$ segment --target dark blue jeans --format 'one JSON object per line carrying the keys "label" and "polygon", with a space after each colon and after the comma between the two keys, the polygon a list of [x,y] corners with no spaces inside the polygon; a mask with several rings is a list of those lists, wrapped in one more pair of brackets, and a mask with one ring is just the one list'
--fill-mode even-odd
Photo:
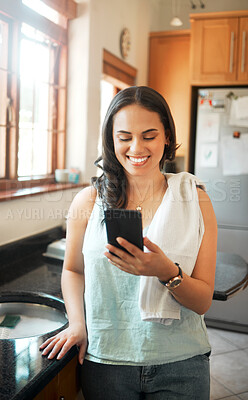
{"label": "dark blue jeans", "polygon": [[200,355],[181,361],[161,365],[145,366],[129,366],[101,364],[85,360],[81,370],[81,384],[85,400],[138,400],[142,399],[151,400],[179,400],[183,399],[194,400],[209,400],[210,396],[210,383],[209,360],[209,354],[205,355]]}

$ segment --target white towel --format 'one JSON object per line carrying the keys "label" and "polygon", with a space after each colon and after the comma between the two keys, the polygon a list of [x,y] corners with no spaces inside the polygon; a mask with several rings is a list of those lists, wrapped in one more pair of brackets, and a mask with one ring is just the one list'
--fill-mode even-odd
{"label": "white towel", "polygon": [[[148,229],[147,236],[151,241],[158,245],[171,260],[180,264],[182,271],[190,275],[192,273],[204,232],[204,224],[198,200],[196,185],[200,185],[205,191],[205,187],[194,175],[184,172],[177,174],[166,174],[168,185],[165,195]],[[180,305],[174,298],[166,287],[160,283],[157,277],[140,276],[140,282],[139,305],[141,319],[145,321],[157,322],[166,325],[172,324],[173,319],[180,319]]]}

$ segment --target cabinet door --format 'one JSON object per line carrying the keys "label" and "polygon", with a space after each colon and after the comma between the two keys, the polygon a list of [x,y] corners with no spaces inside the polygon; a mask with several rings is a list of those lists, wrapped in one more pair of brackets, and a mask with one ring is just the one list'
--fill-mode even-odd
{"label": "cabinet door", "polygon": [[79,378],[79,374],[77,356],[75,356],[47,385],[43,389],[34,399],[35,400],[80,400],[84,400],[84,398],[80,387]]}
{"label": "cabinet door", "polygon": [[248,82],[248,18],[243,17],[245,18],[240,18],[239,40],[239,44],[238,75],[238,81],[242,81],[242,82],[247,84]]}
{"label": "cabinet door", "polygon": [[189,135],[190,105],[189,61],[190,41],[190,32],[181,33],[175,33],[162,32],[156,36],[153,34],[150,38],[149,71],[149,86],[153,88],[162,94],[168,103],[172,113],[175,122],[177,138],[177,143],[182,144],[175,155],[185,157],[185,166],[187,169],[187,162]]}
{"label": "cabinet door", "polygon": [[59,373],[58,375],[59,399],[70,400],[83,400],[83,395],[81,391],[79,379],[79,366],[77,356],[75,356]]}
{"label": "cabinet door", "polygon": [[192,83],[224,84],[234,82],[236,81],[237,63],[238,37],[238,18],[220,18],[222,19],[197,20],[192,22],[192,54]]}
{"label": "cabinet door", "polygon": [[57,375],[48,383],[38,395],[37,394],[33,400],[57,400],[59,399],[58,394],[58,375]]}

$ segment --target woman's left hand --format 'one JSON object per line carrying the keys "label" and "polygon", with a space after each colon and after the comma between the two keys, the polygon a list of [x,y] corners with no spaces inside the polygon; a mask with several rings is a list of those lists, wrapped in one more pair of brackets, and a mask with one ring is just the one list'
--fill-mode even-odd
{"label": "woman's left hand", "polygon": [[[162,280],[166,280],[170,279],[173,275],[173,271],[175,271],[175,265],[164,253],[157,245],[152,242],[146,237],[144,239],[144,247],[145,245],[150,252],[144,252],[137,247],[123,238],[119,237],[117,239],[118,243],[128,251],[128,253],[112,245],[108,244],[106,247],[109,251],[104,254],[110,262],[121,270],[134,275],[155,276]],[[110,254],[112,253],[116,255]]]}

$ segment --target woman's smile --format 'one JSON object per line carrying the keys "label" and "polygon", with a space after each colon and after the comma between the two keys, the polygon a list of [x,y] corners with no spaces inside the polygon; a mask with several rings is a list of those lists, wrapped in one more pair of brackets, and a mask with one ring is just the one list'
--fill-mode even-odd
{"label": "woman's smile", "polygon": [[127,156],[127,157],[130,161],[132,165],[139,166],[143,166],[148,161],[149,157],[150,156],[142,157],[137,157],[131,156]]}

